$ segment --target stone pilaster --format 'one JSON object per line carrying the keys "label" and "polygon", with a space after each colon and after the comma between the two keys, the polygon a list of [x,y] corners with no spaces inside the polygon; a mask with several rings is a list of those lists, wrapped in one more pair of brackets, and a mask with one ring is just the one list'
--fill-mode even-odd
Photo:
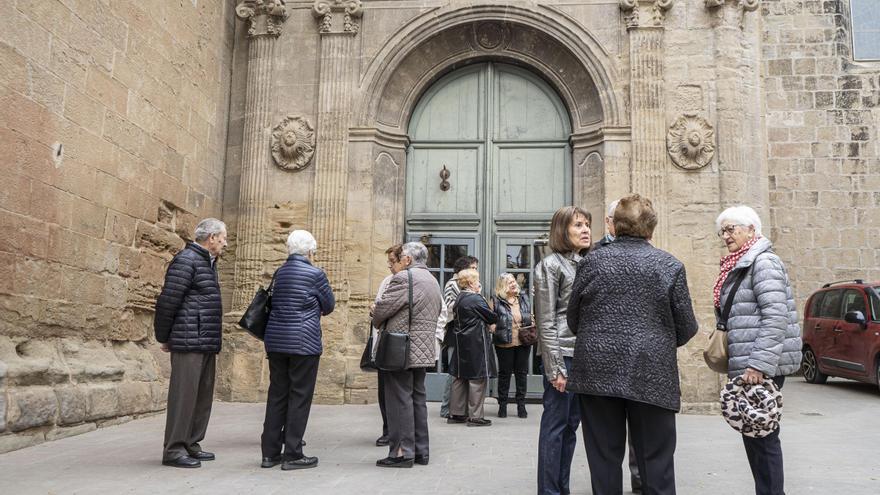
{"label": "stone pilaster", "polygon": [[620,7],[623,12],[629,34],[630,74],[630,95],[632,139],[631,191],[648,197],[653,201],[658,217],[658,222],[653,241],[659,247],[666,247],[667,225],[665,198],[666,186],[667,160],[665,138],[666,132],[663,88],[664,80],[663,47],[665,14],[671,7],[674,0],[620,0]]}
{"label": "stone pilaster", "polygon": [[705,6],[714,16],[714,58],[716,62],[717,155],[719,170],[720,203],[723,208],[737,203],[746,203],[761,211],[768,201],[767,172],[763,153],[760,78],[760,45],[759,14],[753,13],[759,6],[759,0],[706,0]]}
{"label": "stone pilaster", "polygon": [[355,38],[359,28],[357,21],[362,12],[361,2],[357,0],[320,0],[315,2],[313,9],[321,36],[319,82],[317,117],[316,174],[313,198],[313,229],[318,245],[317,261],[325,270],[337,296],[347,297],[347,280],[345,272],[344,247],[346,212],[348,189],[348,131],[351,113],[352,92],[355,76],[355,66],[352,54]]}
{"label": "stone pilaster", "polygon": [[236,238],[233,311],[243,310],[249,303],[262,277],[263,267],[262,237],[265,231],[265,196],[268,172],[272,159],[270,154],[272,87],[275,42],[288,15],[283,0],[245,0],[236,6],[236,16],[249,23],[249,43],[246,98],[239,201],[239,219]]}

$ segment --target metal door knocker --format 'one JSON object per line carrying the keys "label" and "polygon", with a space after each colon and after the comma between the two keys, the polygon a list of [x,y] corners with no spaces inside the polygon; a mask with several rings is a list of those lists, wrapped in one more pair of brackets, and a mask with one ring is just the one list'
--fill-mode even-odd
{"label": "metal door knocker", "polygon": [[439,174],[439,175],[442,180],[440,186],[441,191],[448,191],[451,186],[448,180],[450,178],[451,174],[447,168],[445,164],[444,164],[442,169]]}

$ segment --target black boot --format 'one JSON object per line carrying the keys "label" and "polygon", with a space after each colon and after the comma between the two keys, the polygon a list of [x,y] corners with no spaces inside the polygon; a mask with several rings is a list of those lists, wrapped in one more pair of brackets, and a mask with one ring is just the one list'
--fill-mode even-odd
{"label": "black boot", "polygon": [[517,414],[519,418],[527,418],[528,416],[524,403],[518,403],[517,406]]}
{"label": "black boot", "polygon": [[507,416],[507,404],[505,403],[499,403],[499,408],[497,416],[500,418],[506,418]]}

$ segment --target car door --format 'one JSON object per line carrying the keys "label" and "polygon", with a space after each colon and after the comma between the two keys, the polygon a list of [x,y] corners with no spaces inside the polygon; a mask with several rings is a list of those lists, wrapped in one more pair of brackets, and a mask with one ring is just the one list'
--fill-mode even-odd
{"label": "car door", "polygon": [[833,374],[837,373],[838,367],[834,364],[839,354],[834,329],[835,324],[840,320],[840,305],[843,291],[839,289],[832,289],[825,292],[818,308],[817,314],[812,327],[814,334],[814,345],[813,350],[821,368],[833,370]]}
{"label": "car door", "polygon": [[836,363],[837,367],[847,371],[850,375],[865,377],[872,371],[871,366],[867,365],[868,359],[868,349],[866,340],[867,334],[867,327],[857,323],[848,323],[843,318],[848,312],[859,311],[867,318],[867,303],[864,292],[860,289],[851,288],[844,291],[842,297],[842,303],[841,318],[832,329],[837,341],[838,354]]}

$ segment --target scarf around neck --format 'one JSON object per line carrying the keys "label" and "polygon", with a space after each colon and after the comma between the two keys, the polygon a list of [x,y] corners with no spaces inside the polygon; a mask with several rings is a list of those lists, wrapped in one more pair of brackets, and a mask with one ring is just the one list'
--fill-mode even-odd
{"label": "scarf around neck", "polygon": [[720,272],[713,287],[713,298],[715,307],[720,309],[720,302],[721,290],[726,279],[729,274],[739,261],[762,236],[757,235],[750,239],[738,250],[722,257],[720,263]]}

